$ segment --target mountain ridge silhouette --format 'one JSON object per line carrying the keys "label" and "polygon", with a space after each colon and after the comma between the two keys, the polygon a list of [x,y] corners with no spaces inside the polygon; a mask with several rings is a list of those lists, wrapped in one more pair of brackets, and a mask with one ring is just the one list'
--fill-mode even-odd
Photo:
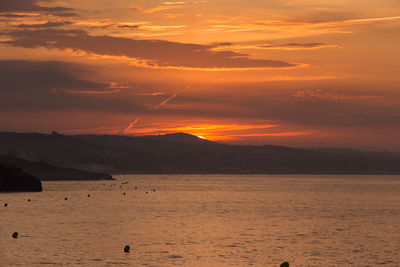
{"label": "mountain ridge silhouette", "polygon": [[267,145],[262,146],[236,145],[223,144],[206,140],[184,133],[149,136],[99,135],[92,134],[80,135],[64,135],[53,132],[53,134],[0,132],[0,154],[12,154],[18,157],[29,160],[42,161],[55,166],[82,169],[80,170],[120,173],[179,174],[192,173],[205,174],[210,173],[253,174],[400,174],[400,154],[389,152],[373,152],[331,148],[309,149]]}

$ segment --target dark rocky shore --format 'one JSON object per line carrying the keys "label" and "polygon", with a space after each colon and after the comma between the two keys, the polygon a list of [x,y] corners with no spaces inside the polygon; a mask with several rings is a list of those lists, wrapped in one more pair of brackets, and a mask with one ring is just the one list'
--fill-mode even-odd
{"label": "dark rocky shore", "polygon": [[14,166],[21,169],[25,172],[30,174],[36,177],[41,180],[49,181],[66,180],[113,180],[113,177],[107,173],[86,171],[69,168],[53,166],[47,163],[43,162],[38,162],[30,161],[13,156],[9,155],[0,155],[0,164],[8,166]]}
{"label": "dark rocky shore", "polygon": [[0,165],[0,192],[42,192],[42,185],[40,180],[34,176],[30,174],[23,171],[22,169],[14,167]]}

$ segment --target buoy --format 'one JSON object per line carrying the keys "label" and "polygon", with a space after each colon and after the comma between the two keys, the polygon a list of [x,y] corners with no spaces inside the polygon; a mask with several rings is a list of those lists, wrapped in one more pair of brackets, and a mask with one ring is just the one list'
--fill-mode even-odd
{"label": "buoy", "polygon": [[289,263],[288,262],[284,262],[279,266],[282,267],[289,267]]}
{"label": "buoy", "polygon": [[18,232],[14,232],[12,235],[13,238],[18,238],[18,234],[19,236]]}
{"label": "buoy", "polygon": [[131,252],[130,251],[130,246],[128,245],[127,244],[124,248],[124,252],[127,253]]}

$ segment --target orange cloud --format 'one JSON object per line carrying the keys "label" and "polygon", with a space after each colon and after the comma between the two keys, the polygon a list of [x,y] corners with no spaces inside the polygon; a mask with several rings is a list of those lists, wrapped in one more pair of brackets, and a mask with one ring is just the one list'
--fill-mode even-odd
{"label": "orange cloud", "polygon": [[165,1],[167,2],[162,2],[162,4],[167,5],[182,5],[186,3],[182,1]]}
{"label": "orange cloud", "polygon": [[270,133],[252,134],[230,135],[234,138],[243,137],[256,137],[267,136],[284,137],[297,136],[301,136],[312,135],[316,133],[316,131],[293,131],[289,132],[284,132]]}
{"label": "orange cloud", "polygon": [[268,32],[268,34],[276,36],[275,38],[282,38],[306,36],[329,33],[353,33],[343,27],[362,24],[369,24],[378,22],[393,21],[400,20],[400,16],[392,16],[390,17],[385,17],[371,18],[347,20],[317,21],[298,21],[276,20],[261,20],[255,21],[241,17],[223,21],[213,20],[207,20],[211,27],[205,30],[207,32],[250,32],[248,31]]}
{"label": "orange cloud", "polygon": [[41,15],[40,13],[30,12],[0,12],[0,16],[4,17],[13,18],[19,18],[32,17],[36,17]]}
{"label": "orange cloud", "polygon": [[237,44],[227,45],[217,46],[211,49],[214,51],[223,51],[229,49],[229,50],[246,49],[263,49],[286,50],[314,50],[326,48],[342,48],[341,46],[332,44],[316,43],[289,43],[285,44],[265,44],[247,45],[243,45]]}
{"label": "orange cloud", "polygon": [[182,125],[170,124],[160,124],[138,125],[134,130],[127,132],[127,134],[142,135],[148,135],[163,134],[181,132],[187,133],[198,136],[201,136],[209,140],[216,141],[226,141],[240,139],[241,137],[272,136],[297,136],[309,134],[311,132],[273,132],[265,133],[270,129],[279,127],[279,124],[223,124],[190,124],[183,122]]}
{"label": "orange cloud", "polygon": [[152,96],[165,95],[165,93],[161,92],[155,92],[151,93],[138,93],[135,95],[142,96]]}
{"label": "orange cloud", "polygon": [[373,99],[380,98],[380,96],[368,95],[348,95],[341,93],[332,93],[322,90],[304,90],[296,92],[293,96],[295,97],[302,98],[315,98],[333,100],[348,100],[367,99]]}
{"label": "orange cloud", "polygon": [[119,89],[116,89],[112,90],[63,90],[63,92],[70,94],[87,95],[97,95],[110,94],[119,93],[120,91]]}
{"label": "orange cloud", "polygon": [[109,28],[118,28],[122,29],[127,28],[131,29],[134,28],[138,28],[146,24],[147,22],[140,21],[138,22],[133,22],[113,21],[103,21],[83,20],[70,20],[71,23],[78,26],[96,27]]}
{"label": "orange cloud", "polygon": [[155,25],[145,25],[141,27],[141,30],[158,31],[170,30],[186,28],[188,26],[184,25],[170,25],[164,26],[166,25],[161,26]]}
{"label": "orange cloud", "polygon": [[164,15],[165,18],[172,19],[179,18],[184,16],[184,14],[176,14],[168,13]]}
{"label": "orange cloud", "polygon": [[167,10],[175,9],[185,7],[182,5],[160,5],[162,6],[157,6],[153,8],[148,9],[144,9],[140,7],[134,6],[130,6],[129,9],[132,9],[137,10],[145,14],[150,14]]}
{"label": "orange cloud", "polygon": [[129,88],[131,87],[121,85],[115,82],[110,82],[109,84],[109,88],[116,89],[124,89]]}

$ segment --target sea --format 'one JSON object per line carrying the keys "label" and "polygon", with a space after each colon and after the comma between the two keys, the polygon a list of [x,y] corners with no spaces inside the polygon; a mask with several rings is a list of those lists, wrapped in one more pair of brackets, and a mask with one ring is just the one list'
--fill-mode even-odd
{"label": "sea", "polygon": [[[71,181],[43,182],[43,193],[0,193],[0,266],[225,266],[278,266],[285,261],[293,266],[400,266],[400,176],[370,175],[359,176],[355,175],[115,175],[116,181]],[[128,244],[130,248],[129,254],[123,251]],[[18,232],[18,238],[12,238],[13,232]]]}

